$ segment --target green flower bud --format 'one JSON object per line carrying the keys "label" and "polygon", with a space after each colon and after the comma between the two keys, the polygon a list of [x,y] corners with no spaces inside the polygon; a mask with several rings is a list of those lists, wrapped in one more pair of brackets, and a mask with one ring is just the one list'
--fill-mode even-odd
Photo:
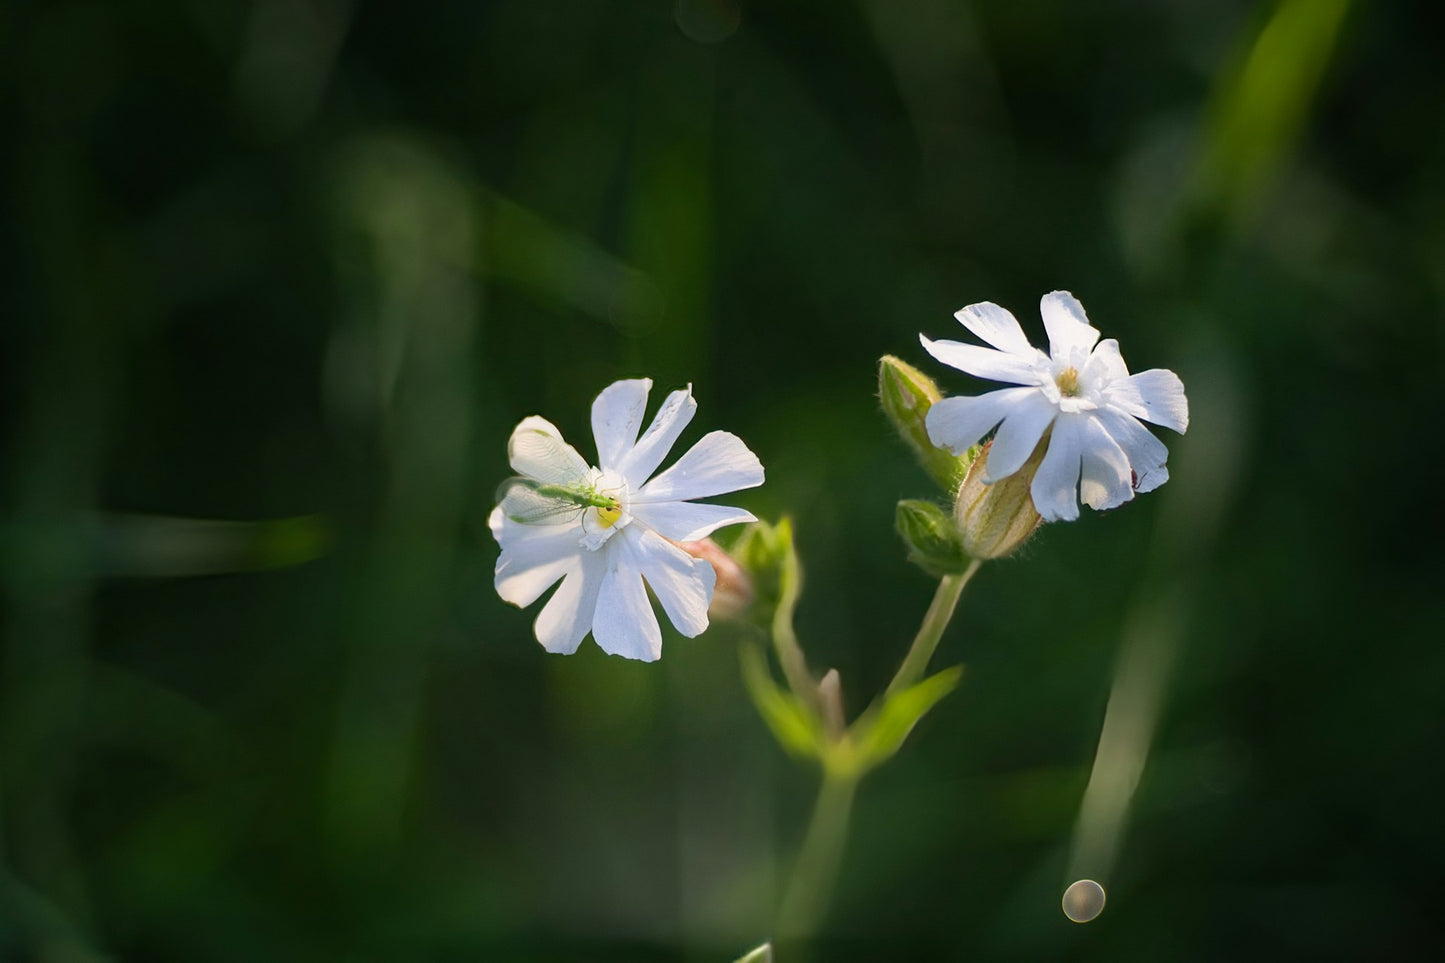
{"label": "green flower bud", "polygon": [[898,503],[894,526],[908,548],[908,559],[929,574],[936,577],[960,573],[967,567],[968,560],[959,531],[953,519],[934,503],[920,500],[903,500]]}
{"label": "green flower bud", "polygon": [[961,535],[963,551],[974,559],[985,560],[1007,556],[1020,546],[1043,522],[1035,507],[1030,492],[1030,485],[1047,449],[1047,432],[1031,456],[1019,470],[990,484],[983,482],[991,442],[985,444],[971,465],[958,491],[954,509],[954,520]]}
{"label": "green flower bud", "polygon": [[[796,582],[799,577],[797,557],[792,544],[792,526],[789,518],[783,518],[775,525],[761,520],[745,526],[725,552],[738,567],[749,601],[742,612],[766,628],[783,596],[785,582]],[[720,578],[713,598],[716,604],[718,591],[732,591],[724,584],[731,576],[716,566]]]}
{"label": "green flower bud", "polygon": [[775,571],[782,563],[787,553],[791,538],[791,524],[785,519],[776,525],[761,520],[750,524],[743,528],[729,549],[730,553],[744,569],[753,574]]}
{"label": "green flower bud", "polygon": [[927,412],[942,396],[933,380],[914,367],[893,356],[884,356],[879,362],[879,396],[884,412],[901,438],[913,451],[926,471],[950,496],[955,492],[971,462],[975,448],[960,457],[934,445],[929,437],[925,423]]}

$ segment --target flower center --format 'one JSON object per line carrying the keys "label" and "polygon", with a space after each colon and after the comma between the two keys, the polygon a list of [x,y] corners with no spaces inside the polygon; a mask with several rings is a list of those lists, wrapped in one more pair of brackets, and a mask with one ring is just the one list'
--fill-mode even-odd
{"label": "flower center", "polygon": [[618,522],[622,515],[622,508],[620,503],[614,498],[603,496],[608,498],[608,504],[596,506],[596,516],[597,520],[603,528],[611,528]]}
{"label": "flower center", "polygon": [[1065,397],[1078,397],[1081,393],[1078,368],[1070,365],[1056,376],[1055,380],[1061,395]]}
{"label": "flower center", "polygon": [[628,526],[632,520],[628,507],[630,493],[625,479],[614,473],[593,469],[588,483],[588,504],[582,519],[583,536],[580,543],[586,550],[595,551],[608,541],[615,534]]}

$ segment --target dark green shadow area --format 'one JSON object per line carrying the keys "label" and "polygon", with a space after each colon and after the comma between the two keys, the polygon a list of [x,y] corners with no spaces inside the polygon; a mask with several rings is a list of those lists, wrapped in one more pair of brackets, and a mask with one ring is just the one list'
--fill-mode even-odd
{"label": "dark green shadow area", "polygon": [[[861,787],[816,960],[1426,959],[1438,955],[1444,838],[1435,784],[1445,725],[1436,405],[1445,370],[1445,65],[1424,4],[1301,0],[1194,3],[446,0],[431,3],[52,0],[0,6],[0,960],[728,960],[767,939],[818,781],[779,750],[744,693],[735,631],[666,638],[659,664],[542,653],[524,613],[496,598],[487,519],[513,424],[541,413],[590,456],[587,405],[616,378],[650,376],[660,393],[691,382],[700,412],[675,452],[716,428],[742,436],[767,467],[768,483],[731,501],[771,520],[790,513],[807,578],[796,624],[814,669],[837,668],[851,715],[889,681],[933,592],[893,533],[895,502],[934,492],[874,397],[879,357],[892,353],[959,394],[989,387],[931,361],[916,339],[959,337],[952,311],[983,299],[1009,306],[1040,342],[1039,296],[1070,289],[1135,370],[1171,367],[1189,386],[1193,423],[1171,446],[1170,484],[1118,511],[1044,528],[1019,557],[983,567],[940,646],[934,670],[965,662],[963,681]],[[1146,760],[1115,819],[1079,820],[1112,693],[1122,678],[1144,678],[1146,699],[1121,732]],[[1065,887],[1095,872],[1109,893],[1100,918],[1078,926],[1059,911]]]}

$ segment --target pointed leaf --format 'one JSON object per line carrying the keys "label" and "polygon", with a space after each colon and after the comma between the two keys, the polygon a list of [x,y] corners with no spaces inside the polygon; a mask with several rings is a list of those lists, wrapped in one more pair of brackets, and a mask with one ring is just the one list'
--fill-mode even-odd
{"label": "pointed leaf", "polygon": [[804,758],[820,758],[821,732],[818,722],[795,696],[777,686],[768,670],[765,659],[760,649],[754,645],[744,645],[740,650],[744,683],[756,708],[782,748],[791,754]]}
{"label": "pointed leaf", "polygon": [[859,763],[866,768],[871,768],[893,756],[919,720],[958,685],[963,673],[963,666],[954,666],[927,678],[887,699],[876,714],[865,724],[857,735]]}

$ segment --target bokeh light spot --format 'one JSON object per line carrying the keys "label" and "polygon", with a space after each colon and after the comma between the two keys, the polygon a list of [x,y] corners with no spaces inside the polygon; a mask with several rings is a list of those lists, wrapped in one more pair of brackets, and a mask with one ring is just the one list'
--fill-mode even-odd
{"label": "bokeh light spot", "polygon": [[1106,895],[1101,884],[1089,879],[1082,879],[1074,882],[1065,890],[1062,900],[1062,910],[1070,920],[1079,923],[1090,922],[1099,916],[1105,907]]}

